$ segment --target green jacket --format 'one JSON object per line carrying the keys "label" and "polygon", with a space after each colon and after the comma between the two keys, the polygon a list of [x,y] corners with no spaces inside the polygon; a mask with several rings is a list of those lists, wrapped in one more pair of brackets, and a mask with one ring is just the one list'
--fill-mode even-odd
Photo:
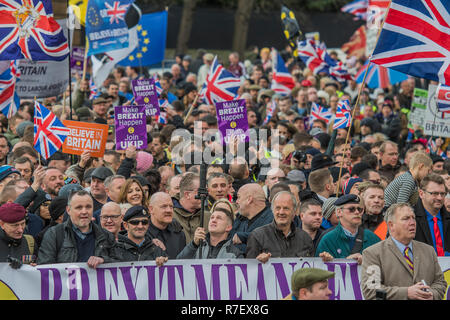
{"label": "green jacket", "polygon": [[[340,223],[335,227],[335,228],[324,235],[320,241],[317,247],[315,256],[318,257],[320,253],[324,252],[324,251],[329,253],[335,258],[346,258],[351,254],[352,250],[349,239],[345,233]],[[365,249],[378,242],[381,241],[379,237],[374,234],[373,232],[368,229],[364,229],[363,245],[360,254]]]}

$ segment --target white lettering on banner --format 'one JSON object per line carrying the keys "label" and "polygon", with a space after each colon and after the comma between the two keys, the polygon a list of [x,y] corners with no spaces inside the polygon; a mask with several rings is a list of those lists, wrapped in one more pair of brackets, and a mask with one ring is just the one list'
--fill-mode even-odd
{"label": "white lettering on banner", "polygon": [[[329,287],[332,292],[331,300],[363,300],[360,285],[360,277],[361,267],[353,260],[338,259],[325,263],[319,258],[296,259],[292,258],[275,258],[263,265],[255,259],[245,259],[169,260],[163,267],[157,267],[154,261],[126,263],[103,264],[95,269],[90,268],[84,263],[41,265],[34,267],[24,265],[18,270],[12,269],[8,263],[0,263],[0,299],[12,297],[22,300],[221,300],[279,300],[291,293],[290,280],[293,273],[296,269],[314,267],[335,272],[335,277],[329,280]],[[450,276],[450,258],[438,257],[439,263],[446,279]]]}

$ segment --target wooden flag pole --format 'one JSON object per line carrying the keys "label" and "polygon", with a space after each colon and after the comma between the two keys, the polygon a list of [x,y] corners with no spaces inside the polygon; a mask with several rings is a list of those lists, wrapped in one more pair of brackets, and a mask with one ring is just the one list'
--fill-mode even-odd
{"label": "wooden flag pole", "polygon": [[87,37],[86,37],[85,54],[83,62],[83,66],[82,81],[84,81],[86,77],[87,62],[88,54],[88,48],[89,46]]}
{"label": "wooden flag pole", "polygon": [[197,102],[198,98],[200,95],[198,92],[188,112],[185,117],[184,121],[184,125],[186,125],[188,117],[190,116],[193,111],[194,108]]}
{"label": "wooden flag pole", "polygon": [[[347,133],[345,142],[344,146],[345,146],[344,150],[348,149],[347,148],[349,138],[350,134],[351,128],[355,114],[355,112],[359,105],[359,102],[361,94],[365,86],[366,77],[371,63],[372,55],[371,55],[368,62],[363,79],[363,81],[359,89],[358,94],[352,114],[350,121],[350,125]],[[342,173],[343,165],[345,161],[346,152],[343,153],[343,158],[341,162],[340,167],[338,179],[336,187],[336,196],[339,196],[339,189],[341,177]],[[386,19],[388,13],[390,8],[391,2],[390,2],[379,30],[375,44],[374,49],[375,50],[377,44]]]}

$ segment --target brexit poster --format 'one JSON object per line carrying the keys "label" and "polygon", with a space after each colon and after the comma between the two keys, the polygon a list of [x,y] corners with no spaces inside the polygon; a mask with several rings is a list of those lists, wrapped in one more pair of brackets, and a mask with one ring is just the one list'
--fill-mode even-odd
{"label": "brexit poster", "polygon": [[249,130],[247,114],[246,103],[245,99],[239,99],[230,101],[218,102],[215,104],[216,108],[216,114],[218,122],[218,127],[220,132],[222,136],[222,144],[228,144],[233,141],[237,137],[240,143],[247,142],[249,141],[248,128]]}
{"label": "brexit poster", "polygon": [[[321,268],[335,273],[334,278],[329,279],[328,286],[332,294],[330,300],[364,300],[360,284],[361,268],[354,260],[338,259],[325,263],[319,258],[274,258],[263,264],[254,259],[240,259],[170,260],[160,268],[152,261],[105,264],[100,265],[95,269],[89,268],[86,263],[56,264],[32,266],[24,265],[19,269],[12,269],[8,263],[0,263],[0,299],[5,300],[237,300],[280,300],[291,293],[291,277],[294,271],[303,268]],[[438,260],[448,284],[450,281],[450,258],[439,257]],[[450,299],[447,288],[444,299]]]}
{"label": "brexit poster", "polygon": [[147,146],[147,140],[145,106],[139,106],[132,105],[128,106],[115,106],[115,126],[116,146],[116,150],[125,150],[132,145],[136,147],[136,149],[145,149]]}
{"label": "brexit poster", "polygon": [[138,105],[145,105],[145,110],[146,116],[160,116],[160,109],[159,102],[154,79],[138,79],[136,80],[132,80],[132,89],[135,101]]}

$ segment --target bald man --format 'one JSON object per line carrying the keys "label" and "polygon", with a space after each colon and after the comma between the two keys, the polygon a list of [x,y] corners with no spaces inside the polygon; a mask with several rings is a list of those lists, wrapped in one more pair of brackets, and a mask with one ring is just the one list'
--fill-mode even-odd
{"label": "bald man", "polygon": [[149,205],[150,219],[150,225],[147,232],[152,239],[158,239],[162,242],[163,248],[167,252],[169,259],[175,259],[179,252],[181,252],[186,245],[186,237],[180,224],[177,220],[173,218],[174,213],[173,210],[173,203],[170,195],[164,192],[157,192],[151,196]]}
{"label": "bald man", "polygon": [[233,242],[244,254],[246,250],[247,239],[252,231],[261,226],[271,223],[273,220],[273,215],[270,206],[266,205],[265,193],[262,187],[258,184],[254,183],[246,184],[240,188],[237,194],[237,199],[236,203],[239,211],[233,224],[233,228],[229,235],[233,238]]}
{"label": "bald man", "polygon": [[277,167],[270,169],[267,173],[267,177],[266,175],[264,190],[266,198],[269,199],[270,195],[270,191],[273,186],[274,185],[279,182],[283,181],[285,179],[285,175],[284,171]]}
{"label": "bald man", "polygon": [[108,202],[102,206],[100,214],[100,221],[101,227],[107,230],[112,233],[115,237],[116,241],[118,240],[119,231],[121,230],[122,226],[122,215],[120,206],[114,202]]}

